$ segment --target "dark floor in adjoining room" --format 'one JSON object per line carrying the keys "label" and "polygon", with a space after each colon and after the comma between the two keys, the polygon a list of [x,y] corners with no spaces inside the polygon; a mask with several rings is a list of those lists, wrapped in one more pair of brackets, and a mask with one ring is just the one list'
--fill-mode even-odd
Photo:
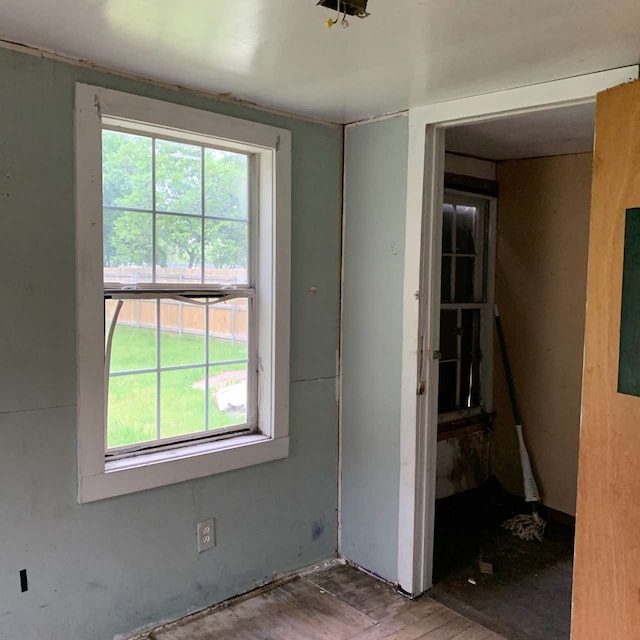
{"label": "dark floor in adjoining room", "polygon": [[[528,513],[522,500],[504,493],[495,480],[486,485],[478,489],[437,501],[434,564],[434,587],[428,592],[430,596],[472,620],[514,640],[568,640],[570,635],[573,545],[574,527],[549,522],[543,543],[522,541],[499,526],[503,520],[517,513]],[[493,574],[482,574],[479,565],[480,559],[493,564]]]}

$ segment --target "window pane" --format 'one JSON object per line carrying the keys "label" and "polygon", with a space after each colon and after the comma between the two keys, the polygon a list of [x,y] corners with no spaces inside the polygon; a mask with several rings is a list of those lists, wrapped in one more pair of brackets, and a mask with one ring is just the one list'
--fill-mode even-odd
{"label": "window pane", "polygon": [[476,309],[465,309],[460,313],[462,314],[461,349],[462,357],[468,359],[473,355],[475,357],[479,356],[480,332],[480,310]]}
{"label": "window pane", "polygon": [[480,385],[479,368],[481,355],[480,348],[480,322],[481,316],[479,310],[462,310],[461,381],[461,403],[464,408],[478,407],[480,403]]}
{"label": "window pane", "polygon": [[202,230],[202,219],[189,217],[158,214],[156,220],[156,282],[193,284],[202,282],[200,265],[202,258],[201,234]]}
{"label": "window pane", "polygon": [[480,406],[480,390],[479,363],[476,359],[461,362],[461,402],[462,408],[472,408]]}
{"label": "window pane", "polygon": [[[151,300],[125,300],[120,311],[111,346],[110,373],[125,371],[135,371],[156,368],[156,302]],[[107,337],[117,303],[115,300],[107,300],[105,304],[105,338]]]}
{"label": "window pane", "polygon": [[455,279],[455,302],[462,303],[477,301],[474,292],[475,266],[475,258],[465,257],[455,259],[456,270]]}
{"label": "window pane", "polygon": [[133,283],[138,282],[151,282],[152,276],[152,227],[153,219],[151,213],[110,210],[104,210],[103,217],[103,273],[105,282]]}
{"label": "window pane", "polygon": [[156,417],[157,373],[152,373],[139,374],[110,377],[108,395],[108,412],[107,447],[110,448],[147,442],[156,439]]}
{"label": "window pane", "polygon": [[152,138],[113,131],[103,130],[102,135],[103,193],[103,204],[128,208],[137,208],[152,209]]}
{"label": "window pane", "polygon": [[205,262],[204,283],[209,284],[227,285],[234,284],[248,284],[248,280],[247,269],[243,267],[239,268],[223,268],[213,267]]}
{"label": "window pane", "polygon": [[441,303],[448,303],[452,302],[451,279],[451,273],[452,257],[442,257],[441,278]]}
{"label": "window pane", "polygon": [[202,210],[201,167],[202,148],[198,146],[163,140],[156,139],[156,208],[161,211],[194,214],[200,215]]}
{"label": "window pane", "polygon": [[209,363],[239,360],[246,360],[248,356],[248,300],[243,298],[215,304],[209,306]]}
{"label": "window pane", "polygon": [[443,211],[443,220],[442,243],[442,253],[452,253],[452,242],[453,220],[453,215],[454,209],[453,205],[448,204],[444,204]]}
{"label": "window pane", "polygon": [[248,226],[247,222],[223,221],[207,219],[205,223],[205,260],[207,277],[214,274],[213,268],[224,270],[224,276],[227,281],[239,283],[248,283]]}
{"label": "window pane", "polygon": [[456,253],[475,253],[474,233],[477,215],[478,211],[476,207],[470,206],[464,206],[458,205],[456,208]]}
{"label": "window pane", "polygon": [[438,403],[438,412],[443,413],[456,410],[456,386],[457,364],[453,362],[451,363],[440,363],[439,368]]}
{"label": "window pane", "polygon": [[205,431],[205,415],[206,379],[205,368],[192,368],[174,371],[161,371],[160,376],[160,432],[161,438],[166,438]]}
{"label": "window pane", "polygon": [[205,364],[205,307],[197,304],[172,300],[163,300],[160,304],[160,320],[161,324],[160,347],[160,361],[162,367],[197,364]]}
{"label": "window pane", "polygon": [[458,312],[454,310],[442,310],[440,318],[440,349],[442,360],[449,360],[457,358],[457,338],[458,334],[457,321]]}
{"label": "window pane", "polygon": [[[103,131],[104,210],[103,215],[104,281],[126,283],[151,282],[155,274],[155,282],[185,284],[248,284],[249,250],[249,156],[149,137]],[[122,303],[111,345],[107,437],[109,448],[198,433],[228,426],[247,424],[247,385],[250,300],[244,298],[206,306],[173,300],[127,300]],[[105,331],[109,330],[118,302],[105,301]],[[207,219],[202,218],[204,203]],[[153,184],[155,147],[155,184]]]}
{"label": "window pane", "polygon": [[234,365],[222,365],[210,367],[209,372],[210,403],[209,408],[209,430],[247,423],[247,364],[236,364]]}
{"label": "window pane", "polygon": [[205,152],[205,215],[218,217],[229,218],[248,219],[248,159],[246,155],[233,153],[207,148]]}

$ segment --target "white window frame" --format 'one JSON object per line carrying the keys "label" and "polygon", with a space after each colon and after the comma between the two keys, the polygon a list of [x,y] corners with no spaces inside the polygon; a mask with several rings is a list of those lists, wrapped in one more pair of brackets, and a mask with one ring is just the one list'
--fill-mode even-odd
{"label": "white window frame", "polygon": [[[287,457],[289,449],[290,258],[291,192],[291,133],[286,130],[179,105],[94,86],[77,83],[75,103],[76,207],[78,494],[78,502],[88,502],[210,475]],[[257,270],[255,299],[258,364],[256,433],[190,443],[183,446],[106,461],[104,358],[104,311],[102,225],[102,119],[134,122],[138,131],[147,126],[150,132],[171,131],[182,139],[198,141],[206,137],[230,150],[251,148],[257,159],[258,180],[254,263]]]}
{"label": "white window frame", "polygon": [[475,193],[446,188],[444,189],[443,202],[448,204],[477,206],[481,204],[486,207],[486,228],[483,233],[483,269],[476,269],[476,286],[484,286],[484,297],[482,301],[465,303],[458,302],[440,303],[440,314],[443,310],[458,311],[469,309],[480,311],[481,319],[480,347],[482,354],[480,365],[480,377],[481,401],[480,406],[469,409],[462,409],[438,414],[438,424],[443,424],[473,415],[493,412],[493,336],[495,293],[495,274],[497,227],[497,198]]}

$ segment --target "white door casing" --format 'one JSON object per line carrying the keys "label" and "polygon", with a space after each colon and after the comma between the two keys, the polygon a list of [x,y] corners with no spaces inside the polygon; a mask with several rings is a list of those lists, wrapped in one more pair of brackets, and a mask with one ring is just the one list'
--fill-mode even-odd
{"label": "white door casing", "polygon": [[445,142],[446,127],[593,102],[598,92],[638,78],[638,65],[415,108],[409,111],[409,141],[403,298],[402,377],[401,403],[398,556],[398,581],[400,588],[415,597],[432,585],[436,466],[438,363],[434,356],[439,347],[439,318],[441,235]]}

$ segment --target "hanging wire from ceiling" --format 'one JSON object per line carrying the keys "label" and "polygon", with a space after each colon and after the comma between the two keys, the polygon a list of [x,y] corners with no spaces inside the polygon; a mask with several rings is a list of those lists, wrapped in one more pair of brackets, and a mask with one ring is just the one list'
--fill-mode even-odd
{"label": "hanging wire from ceiling", "polygon": [[371,15],[367,10],[367,0],[320,0],[317,4],[326,7],[335,9],[337,12],[336,18],[328,18],[324,23],[325,27],[330,28],[339,22],[343,28],[348,28],[350,25],[346,15],[357,17],[363,19]]}

